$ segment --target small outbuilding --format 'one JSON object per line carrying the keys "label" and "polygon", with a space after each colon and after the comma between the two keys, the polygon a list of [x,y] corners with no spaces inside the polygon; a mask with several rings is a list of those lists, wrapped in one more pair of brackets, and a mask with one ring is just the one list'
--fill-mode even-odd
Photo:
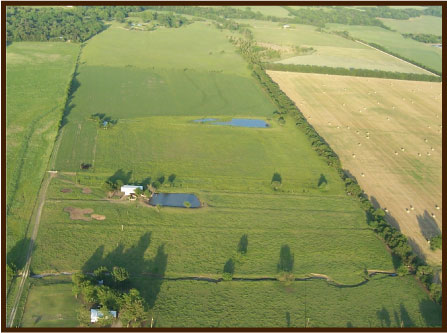
{"label": "small outbuilding", "polygon": [[104,314],[98,309],[91,309],[91,322],[94,323],[98,321],[99,319],[103,318],[108,319],[110,315],[111,316],[114,318],[118,317],[117,316],[117,311],[109,311],[104,317]]}
{"label": "small outbuilding", "polygon": [[128,195],[135,194],[135,190],[138,189],[143,190],[143,186],[135,185],[125,185],[121,186],[121,192],[124,192],[126,196]]}

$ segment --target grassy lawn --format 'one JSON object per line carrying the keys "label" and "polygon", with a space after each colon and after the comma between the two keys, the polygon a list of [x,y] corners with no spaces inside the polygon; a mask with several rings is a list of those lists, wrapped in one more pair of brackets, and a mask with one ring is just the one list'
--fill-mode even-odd
{"label": "grassy lawn", "polygon": [[21,326],[24,327],[77,327],[78,323],[76,310],[78,309],[79,304],[71,292],[72,286],[71,277],[48,277],[41,280],[32,280],[32,284],[30,288],[25,308]]}
{"label": "grassy lawn", "polygon": [[428,16],[421,16],[419,17],[411,18],[407,20],[401,20],[389,19],[381,18],[382,22],[387,26],[401,33],[416,33],[431,34],[441,36],[442,34],[442,20],[440,17]]}
{"label": "grassy lawn", "polygon": [[23,264],[25,245],[20,242],[24,237],[34,206],[36,198],[48,161],[53,145],[64,106],[65,90],[69,81],[79,49],[79,45],[66,43],[14,42],[6,48],[7,76],[6,146],[7,180],[7,239],[8,261],[14,261],[20,268]]}
{"label": "grassy lawn", "polygon": [[[367,69],[414,73],[424,73],[424,71],[377,51],[355,42],[330,33],[318,31],[316,27],[307,25],[291,24],[291,28],[286,29],[282,29],[280,24],[272,22],[249,20],[239,20],[242,22],[251,24],[254,34],[255,40],[259,42],[280,46],[302,46],[311,47],[316,51],[310,54],[304,54],[285,58],[277,62],[288,64],[299,64],[323,66]],[[333,29],[342,31],[347,29]]]}
{"label": "grassy lawn", "polygon": [[442,50],[416,41],[411,39],[405,38],[398,32],[389,31],[379,27],[371,26],[355,26],[336,24],[328,24],[327,26],[333,31],[347,31],[355,38],[359,38],[367,42],[378,44],[395,53],[418,62],[422,64],[438,71],[442,71]]}
{"label": "grassy lawn", "polygon": [[259,12],[264,15],[266,16],[285,17],[290,17],[289,12],[285,9],[279,6],[231,6],[233,7],[240,10],[246,10],[244,9],[249,8],[254,12]]}

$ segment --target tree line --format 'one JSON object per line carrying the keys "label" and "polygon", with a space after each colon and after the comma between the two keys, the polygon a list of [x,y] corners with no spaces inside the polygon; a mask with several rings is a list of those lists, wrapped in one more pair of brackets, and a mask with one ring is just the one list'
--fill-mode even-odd
{"label": "tree line", "polygon": [[421,81],[438,82],[442,81],[441,77],[427,74],[406,73],[364,69],[351,68],[333,67],[312,65],[296,64],[268,63],[263,63],[263,68],[270,70],[294,72],[309,73],[317,73],[335,75],[382,78],[404,80]]}
{"label": "tree line", "polygon": [[438,43],[442,43],[442,36],[435,35],[431,34],[426,34],[420,33],[416,34],[410,33],[407,34],[405,33],[401,35],[406,38],[410,38],[423,43],[431,43],[433,44]]}
{"label": "tree line", "polygon": [[237,39],[233,38],[231,40],[237,47],[239,52],[249,63],[253,75],[262,87],[268,94],[277,107],[276,114],[284,120],[286,115],[293,119],[297,127],[301,129],[306,135],[317,154],[323,157],[328,165],[335,168],[345,185],[345,189],[347,194],[358,199],[361,207],[365,212],[368,224],[372,229],[385,243],[391,250],[396,262],[396,269],[399,274],[403,275],[411,273],[416,275],[429,291],[433,300],[440,303],[442,298],[441,291],[441,287],[438,283],[433,283],[434,271],[433,267],[428,265],[414,253],[406,237],[398,230],[387,223],[385,219],[385,212],[381,209],[376,209],[358,184],[356,179],[353,177],[342,168],[339,158],[329,145],[317,132],[312,125],[307,122],[307,120],[296,105],[265,72],[264,64],[259,59],[253,46],[255,45],[252,41],[241,38]]}

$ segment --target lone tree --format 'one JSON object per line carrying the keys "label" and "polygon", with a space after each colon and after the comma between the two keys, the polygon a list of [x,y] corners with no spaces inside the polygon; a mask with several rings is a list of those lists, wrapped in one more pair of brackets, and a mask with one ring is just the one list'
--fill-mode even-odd
{"label": "lone tree", "polygon": [[238,252],[242,254],[243,254],[247,253],[248,243],[248,236],[247,234],[243,234],[240,239],[237,249]]}
{"label": "lone tree", "polygon": [[293,269],[294,261],[294,257],[293,252],[292,254],[290,248],[288,245],[284,245],[281,247],[280,254],[280,258],[278,264],[278,271],[281,272],[291,272]]}
{"label": "lone tree", "polygon": [[122,287],[126,284],[129,278],[129,274],[128,271],[124,268],[115,266],[112,271],[112,275],[115,282],[117,286]]}

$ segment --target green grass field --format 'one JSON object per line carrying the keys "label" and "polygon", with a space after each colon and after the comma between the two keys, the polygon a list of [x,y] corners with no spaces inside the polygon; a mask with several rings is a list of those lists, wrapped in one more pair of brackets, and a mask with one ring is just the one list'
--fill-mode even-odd
{"label": "green grass field", "polygon": [[438,71],[442,71],[442,50],[433,46],[424,44],[411,39],[405,38],[398,32],[389,31],[379,27],[371,26],[355,26],[336,24],[327,24],[328,28],[333,31],[347,31],[355,38],[359,38],[367,42],[378,44],[393,52],[422,64]]}
{"label": "green grass field", "polygon": [[214,327],[346,327],[394,327],[441,326],[440,306],[433,304],[421,290],[414,292],[418,287],[416,282],[412,277],[396,278],[384,278],[378,275],[365,285],[354,288],[339,288],[329,285],[323,281],[313,281],[285,283],[268,281],[256,282],[223,282],[218,284],[192,281],[166,281],[159,286],[149,280],[140,280],[135,283],[153,297],[159,289],[153,312],[156,327],[195,327],[199,326]]}
{"label": "green grass field", "polygon": [[[401,72],[416,73],[425,73],[423,70],[382,53],[368,47],[355,42],[330,33],[317,31],[316,27],[305,25],[292,24],[291,28],[285,29],[278,23],[262,21],[248,20],[239,20],[242,22],[250,24],[254,33],[254,37],[257,42],[272,44],[272,47],[277,46],[281,47],[300,46],[312,47],[315,51],[314,53],[295,56],[282,59],[277,62],[288,64],[300,64],[335,67],[355,68]],[[333,29],[342,31],[347,29]]]}
{"label": "green grass field", "polygon": [[442,20],[440,17],[428,16],[419,16],[421,17],[410,18],[409,20],[381,19],[384,24],[389,27],[401,33],[416,33],[431,34],[441,36],[442,34]]}
{"label": "green grass field", "polygon": [[[157,326],[286,326],[285,309],[297,303],[295,310],[291,310],[291,325],[302,325],[296,317],[303,311],[315,310],[315,326],[347,326],[347,317],[351,315],[352,325],[366,325],[366,318],[377,318],[376,311],[385,304],[392,309],[385,297],[399,300],[409,294],[409,302],[403,301],[404,311],[399,308],[398,316],[407,311],[412,319],[418,317],[419,301],[429,302],[417,285],[405,279],[378,279],[371,306],[361,307],[368,292],[341,294],[342,290],[358,291],[354,288],[326,290],[322,284],[314,291],[312,303],[301,303],[304,284],[295,283],[286,287],[280,282],[206,284],[174,281],[167,283],[147,279],[149,273],[172,277],[193,276],[222,277],[224,264],[231,258],[236,261],[234,276],[239,277],[278,277],[277,265],[281,246],[288,245],[294,254],[293,274],[299,278],[315,273],[326,274],[340,284],[354,284],[363,281],[365,269],[393,270],[393,260],[384,245],[367,226],[364,213],[355,200],[345,194],[343,184],[335,172],[311,148],[308,140],[288,118],[284,127],[271,118],[276,108],[251,76],[246,64],[225,38],[226,34],[203,22],[176,29],[161,29],[150,32],[127,31],[116,25],[88,41],[83,49],[75,90],[56,162],[59,173],[49,187],[32,263],[32,272],[91,271],[102,265],[127,267],[134,283],[156,313]],[[155,208],[140,202],[106,198],[102,185],[110,176],[120,176],[124,183],[140,182],[172,173],[177,175],[175,186],[163,185],[159,191],[195,193],[206,206],[199,209]],[[194,119],[205,117],[228,118],[237,117],[266,119],[272,125],[268,128],[240,128],[194,123]],[[106,220],[74,220],[63,210],[67,207],[90,208]],[[108,130],[101,129],[89,118],[92,113],[105,113],[119,122]],[[335,322],[327,314],[341,299],[354,310]],[[235,253],[242,234],[248,234],[248,253],[242,256]],[[282,175],[282,184],[277,192],[270,185],[274,171]],[[81,162],[93,164],[89,171],[79,171]],[[85,194],[80,191],[87,186],[93,193]],[[279,315],[272,304],[281,304]],[[438,320],[440,311],[436,308],[433,317]],[[424,321],[413,319],[416,325],[424,325]],[[180,312],[178,319],[173,317],[175,312]],[[214,51],[226,50],[221,55]]]}
{"label": "green grass field", "polygon": [[76,312],[79,306],[78,302],[73,295],[71,291],[72,285],[70,277],[48,277],[41,280],[33,279],[29,292],[22,321],[22,327],[74,327],[78,326],[77,314]]}
{"label": "green grass field", "polygon": [[231,6],[233,7],[240,10],[246,10],[244,9],[249,8],[254,12],[259,12],[264,15],[266,16],[285,17],[290,17],[289,12],[285,9],[279,6]]}
{"label": "green grass field", "polygon": [[70,78],[79,49],[79,45],[63,43],[15,42],[8,46],[6,50],[7,74],[7,96],[6,127],[7,199],[8,212],[7,239],[8,261],[16,262],[19,267],[23,264],[25,243],[17,243],[23,239],[34,207],[36,198],[52,149],[64,105],[65,91]]}

